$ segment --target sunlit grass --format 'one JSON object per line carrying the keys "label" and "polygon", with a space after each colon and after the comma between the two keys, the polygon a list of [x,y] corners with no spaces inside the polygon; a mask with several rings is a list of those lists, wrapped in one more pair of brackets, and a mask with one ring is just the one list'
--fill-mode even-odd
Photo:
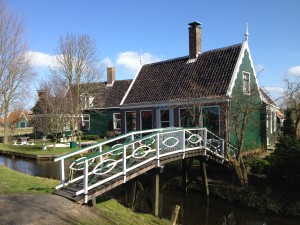
{"label": "sunlit grass", "polygon": [[40,194],[51,193],[54,191],[54,187],[58,185],[59,181],[46,178],[36,177],[30,175],[24,174],[0,165],[0,194],[26,193],[31,193]]}

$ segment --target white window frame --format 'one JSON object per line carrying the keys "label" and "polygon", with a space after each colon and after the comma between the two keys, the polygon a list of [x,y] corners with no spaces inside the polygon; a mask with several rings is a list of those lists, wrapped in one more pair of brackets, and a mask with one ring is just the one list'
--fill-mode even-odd
{"label": "white window frame", "polygon": [[[120,130],[121,128],[121,113],[113,113],[113,129],[116,130]],[[119,121],[120,125],[120,126],[118,129],[117,125]],[[116,115],[119,115],[119,118],[116,117]]]}
{"label": "white window frame", "polygon": [[250,95],[251,90],[250,87],[250,73],[248,72],[243,71],[242,73],[243,75],[243,94],[248,95]]}
{"label": "white window frame", "polygon": [[[83,123],[85,124],[88,123],[88,129],[84,129],[83,131],[89,131],[90,129],[90,114],[82,114],[81,119],[81,124],[80,128],[81,128]],[[85,119],[83,118],[88,117],[88,119]]]}
{"label": "white window frame", "polygon": [[151,110],[141,110],[140,113],[140,130],[142,130],[142,112],[151,112],[152,117],[151,120],[151,129],[153,129],[153,111]]}

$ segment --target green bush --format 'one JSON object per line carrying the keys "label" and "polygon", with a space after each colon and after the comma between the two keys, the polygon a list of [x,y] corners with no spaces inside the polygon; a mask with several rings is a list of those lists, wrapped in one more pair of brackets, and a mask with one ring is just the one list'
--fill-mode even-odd
{"label": "green bush", "polygon": [[246,161],[245,162],[246,166],[250,167],[250,171],[253,173],[258,174],[266,174],[270,165],[268,161],[260,158],[252,158]]}
{"label": "green bush", "polygon": [[99,139],[99,136],[97,135],[83,135],[81,138],[81,140],[94,140],[95,141]]}

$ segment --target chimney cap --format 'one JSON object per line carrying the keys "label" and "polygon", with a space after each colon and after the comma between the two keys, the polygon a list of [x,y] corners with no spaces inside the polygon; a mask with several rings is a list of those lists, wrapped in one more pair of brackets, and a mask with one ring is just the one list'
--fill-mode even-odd
{"label": "chimney cap", "polygon": [[193,22],[188,24],[189,25],[192,27],[196,26],[200,26],[202,24],[200,22],[196,21]]}

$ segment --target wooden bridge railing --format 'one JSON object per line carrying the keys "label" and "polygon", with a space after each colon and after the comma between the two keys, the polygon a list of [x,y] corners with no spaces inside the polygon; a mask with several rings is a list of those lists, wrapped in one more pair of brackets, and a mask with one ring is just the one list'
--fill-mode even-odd
{"label": "wooden bridge railing", "polygon": [[[88,192],[92,189],[97,187],[118,177],[123,176],[124,184],[126,181],[126,177],[128,173],[139,168],[151,161],[155,161],[156,167],[160,167],[160,159],[174,154],[181,153],[184,159],[186,152],[194,150],[202,150],[204,155],[208,153],[217,157],[223,160],[227,160],[225,156],[224,140],[222,139],[205,128],[167,128],[163,129],[157,129],[132,132],[115,138],[103,141],[99,143],[65,155],[55,159],[55,161],[60,161],[61,169],[61,184],[56,187],[57,189],[79,181],[83,181],[82,189],[77,191],[76,195],[84,194],[85,198],[84,202],[86,203],[88,198]],[[69,159],[76,157],[69,167],[71,174],[66,179],[65,168],[65,160]],[[232,156],[236,151],[232,145]]]}

